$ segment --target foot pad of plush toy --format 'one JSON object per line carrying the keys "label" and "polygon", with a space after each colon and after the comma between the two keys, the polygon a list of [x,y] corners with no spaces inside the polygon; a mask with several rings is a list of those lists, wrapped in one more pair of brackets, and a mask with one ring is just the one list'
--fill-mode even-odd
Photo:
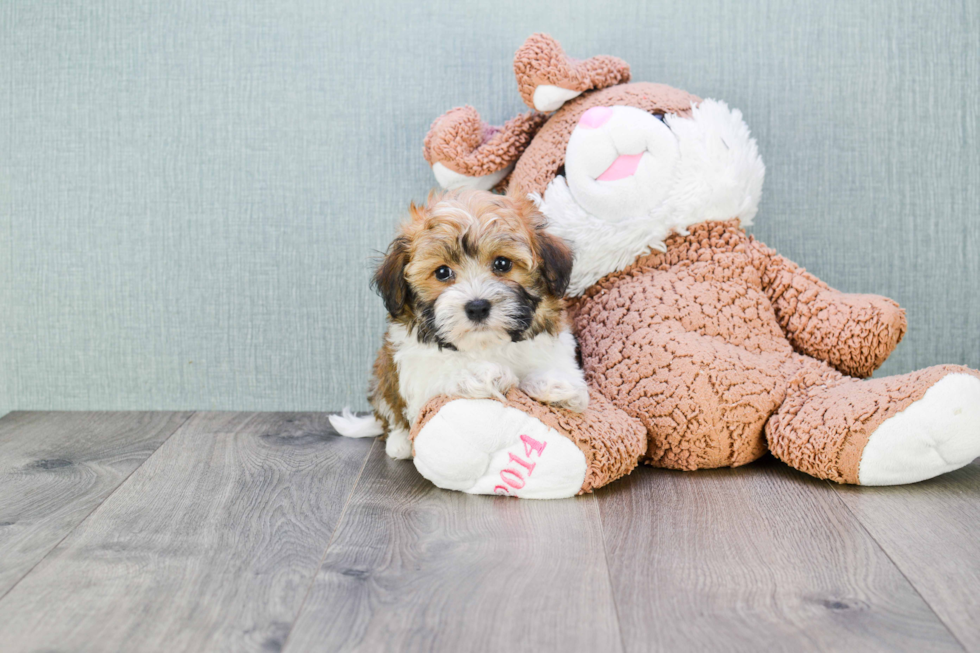
{"label": "foot pad of plush toy", "polygon": [[524,412],[493,400],[456,399],[442,406],[417,434],[414,440],[414,462],[419,472],[438,487],[474,494],[495,494],[525,498],[545,499],[570,497],[579,493],[584,484],[587,467],[585,455],[571,440]]}
{"label": "foot pad of plush toy", "polygon": [[950,374],[937,382],[919,399],[900,412],[881,423],[870,437],[861,456],[859,475],[860,485],[893,485],[918,482],[964,467],[980,455],[980,378],[967,374]]}

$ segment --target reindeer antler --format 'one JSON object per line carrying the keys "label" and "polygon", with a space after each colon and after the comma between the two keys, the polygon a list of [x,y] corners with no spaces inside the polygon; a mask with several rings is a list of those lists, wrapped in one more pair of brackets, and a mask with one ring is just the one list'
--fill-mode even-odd
{"label": "reindeer antler", "polygon": [[607,55],[595,56],[581,61],[569,58],[555,39],[543,33],[535,33],[527,39],[515,55],[513,66],[521,96],[528,106],[539,111],[555,111],[565,102],[588,90],[599,89],[628,82],[630,78],[630,69],[628,64],[619,58]]}
{"label": "reindeer antler", "polygon": [[514,117],[499,128],[482,121],[476,109],[470,106],[453,108],[434,121],[424,141],[424,157],[429,162],[440,185],[447,189],[465,187],[489,190],[498,185],[509,173],[514,162],[518,159],[547,118],[543,113],[531,112]]}

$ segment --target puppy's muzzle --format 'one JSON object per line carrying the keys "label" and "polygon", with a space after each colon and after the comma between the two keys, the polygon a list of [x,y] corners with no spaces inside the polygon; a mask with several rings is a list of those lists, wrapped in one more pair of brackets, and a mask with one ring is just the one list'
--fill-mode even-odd
{"label": "puppy's muzzle", "polygon": [[481,323],[489,317],[491,309],[491,303],[485,299],[477,299],[469,301],[465,304],[464,309],[468,319],[477,324]]}

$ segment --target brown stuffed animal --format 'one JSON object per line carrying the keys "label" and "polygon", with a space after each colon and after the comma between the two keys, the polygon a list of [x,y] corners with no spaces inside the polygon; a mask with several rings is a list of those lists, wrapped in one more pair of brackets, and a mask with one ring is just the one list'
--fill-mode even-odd
{"label": "brown stuffed animal", "polygon": [[980,455],[980,372],[958,366],[939,366],[899,376],[867,380],[898,344],[906,329],[905,313],[889,298],[838,292],[745,233],[757,211],[765,168],[739,111],[657,83],[629,83],[629,66],[612,56],[573,62],[550,36],[537,34],[517,50],[514,66],[521,96],[535,110],[498,128],[483,124],[473,108],[454,109],[435,121],[425,142],[425,155],[442,186],[493,188],[532,198],[549,220],[551,231],[567,239],[574,253],[570,308],[593,403],[583,415],[539,404],[515,388],[504,402],[440,397],[426,404],[412,430],[415,464],[424,476],[443,488],[535,498],[563,497],[590,491],[628,473],[639,463],[681,470],[744,465],[769,452],[802,472],[843,483],[874,485],[912,483],[958,469]]}

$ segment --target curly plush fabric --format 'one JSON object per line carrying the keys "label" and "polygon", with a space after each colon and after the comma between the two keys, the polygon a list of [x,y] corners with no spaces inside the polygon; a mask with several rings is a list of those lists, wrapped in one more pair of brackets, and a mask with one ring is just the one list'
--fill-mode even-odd
{"label": "curly plush fabric", "polygon": [[535,108],[533,97],[536,88],[541,85],[551,85],[574,91],[582,92],[593,89],[599,89],[628,82],[630,78],[630,66],[618,57],[602,55],[579,61],[569,58],[556,40],[545,34],[537,33],[528,38],[515,55],[513,66],[521,97],[530,108]]}
{"label": "curly plush fabric", "polygon": [[502,169],[516,161],[547,118],[545,114],[534,112],[520,115],[508,121],[500,128],[482,121],[476,109],[470,106],[453,108],[434,121],[424,141],[423,153],[426,160],[431,165],[440,162],[451,170],[472,177],[484,176]]}
{"label": "curly plush fabric", "polygon": [[893,300],[875,295],[843,294],[831,289],[823,282],[770,249],[755,242],[756,265],[762,272],[762,282],[777,317],[779,325],[795,348],[807,355],[826,361],[845,374],[865,379],[881,365],[903,337],[907,326],[904,311]]}
{"label": "curly plush fabric", "polygon": [[[642,426],[602,397],[592,395],[589,409],[584,413],[576,413],[543,405],[519,390],[515,389],[509,392],[503,404],[521,410],[573,441],[585,455],[587,466],[585,480],[580,493],[586,493],[628,474],[635,468],[646,448],[646,434]],[[454,398],[442,396],[429,401],[423,408],[410,433],[412,441],[435,414]]]}
{"label": "curly plush fabric", "polygon": [[689,235],[668,238],[666,253],[656,252],[601,280],[573,305],[572,313],[589,385],[643,424],[649,435],[645,461],[652,465],[685,470],[746,464],[769,451],[795,467],[821,478],[856,484],[861,450],[876,426],[924,394],[931,384],[957,368],[933,368],[914,375],[864,382],[841,373],[866,376],[889,354],[905,331],[904,313],[886,298],[839,293],[744,233],[736,221],[703,223],[692,228]]}

